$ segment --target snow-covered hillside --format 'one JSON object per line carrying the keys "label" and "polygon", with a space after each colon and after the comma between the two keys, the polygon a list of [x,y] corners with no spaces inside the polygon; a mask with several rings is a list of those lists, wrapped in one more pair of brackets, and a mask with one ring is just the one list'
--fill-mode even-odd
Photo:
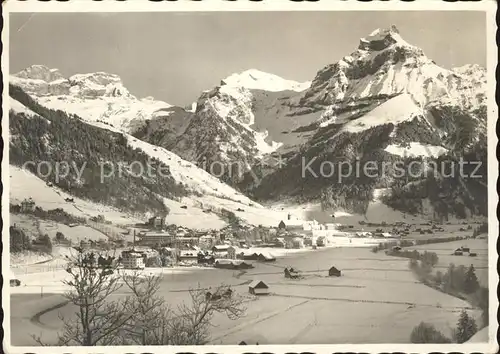
{"label": "snow-covered hillside", "polygon": [[355,133],[369,129],[380,125],[392,123],[396,125],[405,121],[410,121],[414,118],[424,113],[414,102],[409,94],[402,94],[386,101],[361,117],[350,121],[343,125],[342,130],[348,132]]}
{"label": "snow-covered hillside", "polygon": [[[173,143],[160,143],[168,139],[158,139],[158,135],[149,134],[155,138],[148,140],[153,143],[159,143],[163,146],[172,150],[187,160],[198,163],[206,162],[211,163],[217,161],[227,166],[238,165],[239,170],[238,174],[234,173],[230,176],[226,174],[225,178],[234,181],[262,158],[279,150],[287,141],[283,138],[285,134],[283,126],[294,127],[286,122],[276,124],[276,120],[286,114],[286,109],[278,115],[274,115],[274,107],[281,104],[276,101],[282,96],[293,95],[308,88],[311,82],[301,83],[257,70],[251,69],[240,73],[235,73],[222,80],[219,86],[202,93],[195,106],[195,114],[191,117],[188,125]],[[265,116],[260,114],[262,106],[268,106]],[[162,133],[160,128],[159,134],[167,135],[171,132]]]}
{"label": "snow-covered hillside", "polygon": [[405,146],[394,144],[388,145],[384,150],[389,153],[403,157],[416,157],[420,156],[427,157],[433,157],[435,158],[441,155],[446,153],[448,150],[440,146],[436,146],[423,144],[416,142],[411,142]]}
{"label": "snow-covered hillside", "polygon": [[302,91],[306,89],[310,86],[311,82],[306,82],[300,83],[296,81],[284,79],[276,75],[264,72],[254,69],[250,69],[239,73],[234,73],[223,80],[223,83],[228,86],[250,89],[262,90],[271,92],[288,91],[286,90],[295,91]]}
{"label": "snow-covered hillside", "polygon": [[[167,222],[191,228],[202,229],[217,229],[226,226],[227,222],[220,216],[228,211],[233,212],[245,222],[249,224],[275,226],[288,215],[284,213],[272,211],[253,201],[194,164],[163,148],[152,145],[120,131],[119,129],[100,122],[85,122],[96,127],[118,133],[124,137],[127,144],[136,151],[139,150],[146,154],[152,161],[159,160],[163,165],[168,167],[169,175],[187,191],[187,196],[171,199],[163,198],[163,202],[170,210]],[[70,192],[44,180],[32,173],[19,167],[11,165],[9,170],[10,174],[10,199],[12,203],[18,204],[26,198],[32,198],[37,206],[45,210],[51,210],[60,208],[72,215],[87,218],[99,215],[104,215],[106,219],[116,224],[129,224],[141,221],[149,215],[140,215],[136,213],[129,213],[110,206],[73,196]],[[12,108],[21,113],[32,112],[17,100]],[[74,202],[68,202],[65,198],[73,198]],[[46,119],[37,115],[37,119]]]}
{"label": "snow-covered hillside", "polygon": [[[287,197],[318,201],[325,189],[336,187],[327,179],[309,179],[301,177],[301,157],[316,161],[317,167],[323,162],[355,161],[358,157],[366,161],[403,161],[412,157],[436,158],[448,153],[452,156],[469,153],[481,153],[486,135],[486,71],[478,65],[467,65],[457,68],[443,68],[426,56],[423,50],[407,42],[393,25],[387,29],[377,29],[359,41],[357,48],[337,62],[320,69],[312,81],[300,83],[254,69],[233,74],[221,80],[220,85],[206,91],[188,108],[174,107],[150,98],[140,100],[130,94],[116,75],[100,73],[74,75],[66,80],[57,70],[39,66],[33,66],[11,77],[11,82],[21,87],[44,106],[77,114],[90,124],[117,132],[123,132],[129,146],[142,151],[169,166],[172,176],[193,194],[184,200],[165,201],[182,216],[184,203],[199,209],[219,210],[229,200],[231,210],[258,208],[266,210],[223,182],[264,200]],[[365,198],[370,188],[388,187],[397,182],[391,177],[367,183],[361,178],[349,180],[352,191],[344,191],[351,199],[353,193]],[[268,163],[278,157],[285,157],[286,163],[279,168]],[[19,102],[11,102],[14,112],[23,112]]]}
{"label": "snow-covered hillside", "polygon": [[[59,208],[74,216],[87,218],[99,215],[100,214],[105,215],[106,219],[118,224],[128,224],[141,221],[132,215],[121,212],[115,208],[75,197],[55,186],[50,186],[43,180],[29,171],[10,164],[9,169],[9,177],[10,184],[9,188],[10,196],[10,202],[14,204],[20,204],[25,198],[32,198],[38,206],[45,210],[51,210]],[[65,200],[68,197],[73,198],[74,202],[72,203]]]}
{"label": "snow-covered hillside", "polygon": [[139,99],[132,95],[124,86],[119,76],[112,74],[101,72],[74,75],[66,79],[61,75],[57,69],[51,69],[42,65],[34,65],[10,76],[10,83],[20,87],[44,106],[52,109],[61,110],[71,114],[75,114],[87,121],[100,121],[105,122],[124,131],[131,132],[136,130],[143,126],[145,121],[158,117],[168,116],[172,105],[164,102],[155,100],[150,97]]}

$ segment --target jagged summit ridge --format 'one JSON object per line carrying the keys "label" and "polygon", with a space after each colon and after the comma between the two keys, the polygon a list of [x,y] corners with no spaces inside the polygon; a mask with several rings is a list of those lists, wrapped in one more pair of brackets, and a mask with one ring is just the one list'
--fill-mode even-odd
{"label": "jagged summit ridge", "polygon": [[399,33],[399,31],[395,25],[393,25],[387,29],[377,28],[368,36],[360,39],[360,43],[357,49],[366,50],[372,50],[377,51],[382,50],[394,44],[402,46],[412,46],[404,40]]}
{"label": "jagged summit ridge", "polygon": [[426,56],[422,49],[410,44],[403,39],[395,26],[388,29],[377,29],[366,37],[361,39],[357,49],[337,62],[326,66],[318,72],[309,89],[305,91],[299,101],[300,105],[309,105],[320,104],[324,106],[338,104],[350,100],[368,99],[383,96],[391,96],[405,92],[410,94],[421,107],[441,99],[462,102],[467,106],[482,104],[475,97],[471,97],[470,87],[479,90],[474,96],[484,96],[485,71],[478,66],[467,66],[451,70],[440,67],[432,60]]}
{"label": "jagged summit ridge", "polygon": [[21,71],[14,75],[15,76],[20,78],[37,80],[41,80],[47,82],[52,82],[57,80],[64,79],[63,75],[59,71],[59,70],[55,68],[51,69],[46,66],[42,65],[31,65],[31,66]]}

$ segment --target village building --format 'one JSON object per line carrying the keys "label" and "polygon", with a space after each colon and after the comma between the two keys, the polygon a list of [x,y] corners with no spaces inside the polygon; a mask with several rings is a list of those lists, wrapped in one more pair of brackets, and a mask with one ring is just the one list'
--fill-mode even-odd
{"label": "village building", "polygon": [[286,230],[286,226],[284,222],[285,221],[280,221],[279,226],[278,224],[278,229],[282,231]]}
{"label": "village building", "polygon": [[202,235],[204,236],[200,236],[198,240],[199,247],[203,249],[208,249],[212,248],[215,242],[215,238],[213,236],[209,235]]}
{"label": "village building", "polygon": [[328,230],[336,230],[340,225],[341,224],[335,223],[326,223],[325,225],[325,229]]}
{"label": "village building", "polygon": [[176,257],[177,255],[177,249],[169,247],[161,247],[159,251],[161,255],[168,257]]}
{"label": "village building", "polygon": [[329,273],[329,277],[330,276],[340,277],[341,275],[341,271],[336,268],[337,267],[332,266],[329,270],[328,275]]}
{"label": "village building", "polygon": [[215,268],[226,269],[236,270],[237,269],[248,269],[253,268],[253,265],[249,263],[242,260],[221,259],[217,259],[214,264]]}
{"label": "village building", "polygon": [[198,252],[194,250],[181,250],[180,252],[179,250],[178,261],[181,263],[185,265],[194,265],[198,264]]}
{"label": "village building", "polygon": [[299,237],[296,237],[292,239],[292,248],[297,249],[305,248],[304,247],[304,242],[303,238]]}
{"label": "village building", "polygon": [[197,255],[198,259],[198,264],[212,264],[216,261],[215,260],[214,256],[208,253],[208,251],[202,252],[204,251],[200,251]]}
{"label": "village building", "polygon": [[271,239],[275,238],[277,235],[277,229],[273,227],[273,228],[268,229],[267,234],[268,232],[268,238]]}
{"label": "village building", "polygon": [[165,226],[165,217],[157,215],[154,216],[148,220],[148,226],[150,226],[152,228],[159,229],[163,229]]}
{"label": "village building", "polygon": [[140,239],[139,244],[152,247],[157,245],[164,246],[170,246],[173,244],[174,238],[170,233],[161,231],[156,232],[148,232],[139,234]]}
{"label": "village building", "polygon": [[236,259],[237,248],[233,246],[229,246],[227,250],[227,258],[230,259]]}
{"label": "village building", "polygon": [[81,240],[80,243],[80,247],[83,249],[89,249],[91,246],[91,242],[88,240]]}
{"label": "village building", "polygon": [[248,260],[258,260],[259,256],[259,253],[246,251],[244,251],[239,253],[237,258],[239,259]]}
{"label": "village building", "polygon": [[278,237],[274,242],[275,247],[281,248],[285,248],[286,247],[286,243],[284,238],[280,237]]}
{"label": "village building", "polygon": [[173,247],[180,249],[192,249],[193,247],[197,247],[199,242],[199,239],[195,237],[174,237],[172,243]]}
{"label": "village building", "polygon": [[24,199],[21,203],[21,211],[22,213],[33,212],[35,208],[35,203],[31,197],[27,199]]}
{"label": "village building", "polygon": [[10,280],[9,278],[10,287],[11,286],[20,286],[21,284],[21,282],[11,269],[9,269]]}
{"label": "village building", "polygon": [[216,245],[212,247],[212,252],[213,252],[215,257],[218,258],[228,258],[228,249],[232,246],[225,244],[221,245]]}
{"label": "village building", "polygon": [[260,253],[257,258],[258,261],[263,262],[272,262],[276,261],[276,258],[270,254],[266,253]]}
{"label": "village building", "polygon": [[125,251],[123,252],[122,253],[122,263],[125,269],[143,269],[145,268],[144,257],[142,253],[131,251]]}
{"label": "village building", "polygon": [[253,295],[265,295],[269,294],[269,286],[262,281],[260,280],[253,280],[249,285],[249,293]]}
{"label": "village building", "polygon": [[246,240],[242,239],[238,240],[235,240],[233,243],[234,246],[238,248],[241,248],[248,249],[249,247]]}
{"label": "village building", "polygon": [[370,232],[360,231],[361,232],[356,232],[355,236],[356,235],[358,237],[371,237],[374,235]]}

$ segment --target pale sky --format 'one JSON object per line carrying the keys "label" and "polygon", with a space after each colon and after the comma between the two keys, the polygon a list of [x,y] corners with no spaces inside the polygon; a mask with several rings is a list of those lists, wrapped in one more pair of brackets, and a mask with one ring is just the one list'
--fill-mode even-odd
{"label": "pale sky", "polygon": [[366,36],[377,28],[387,28],[393,24],[397,26],[401,35],[406,41],[423,49],[427,56],[444,68],[473,64],[486,65],[486,25],[484,12],[444,12],[358,12],[252,12],[160,13],[62,13],[10,14],[10,72],[15,73],[35,63],[59,69],[66,78],[77,73],[103,71],[119,75],[130,92],[139,97],[151,96],[169,103],[183,106],[195,101],[203,90],[210,89],[232,73],[254,68],[297,81],[311,80],[322,67],[337,61],[357,48],[360,38]]}

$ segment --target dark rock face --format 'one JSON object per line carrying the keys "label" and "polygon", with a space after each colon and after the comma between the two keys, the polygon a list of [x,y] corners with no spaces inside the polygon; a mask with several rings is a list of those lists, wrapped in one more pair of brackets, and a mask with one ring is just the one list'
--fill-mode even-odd
{"label": "dark rock face", "polygon": [[384,39],[379,40],[367,41],[362,39],[359,44],[358,49],[379,51],[384,49],[396,42],[391,36],[389,33]]}

